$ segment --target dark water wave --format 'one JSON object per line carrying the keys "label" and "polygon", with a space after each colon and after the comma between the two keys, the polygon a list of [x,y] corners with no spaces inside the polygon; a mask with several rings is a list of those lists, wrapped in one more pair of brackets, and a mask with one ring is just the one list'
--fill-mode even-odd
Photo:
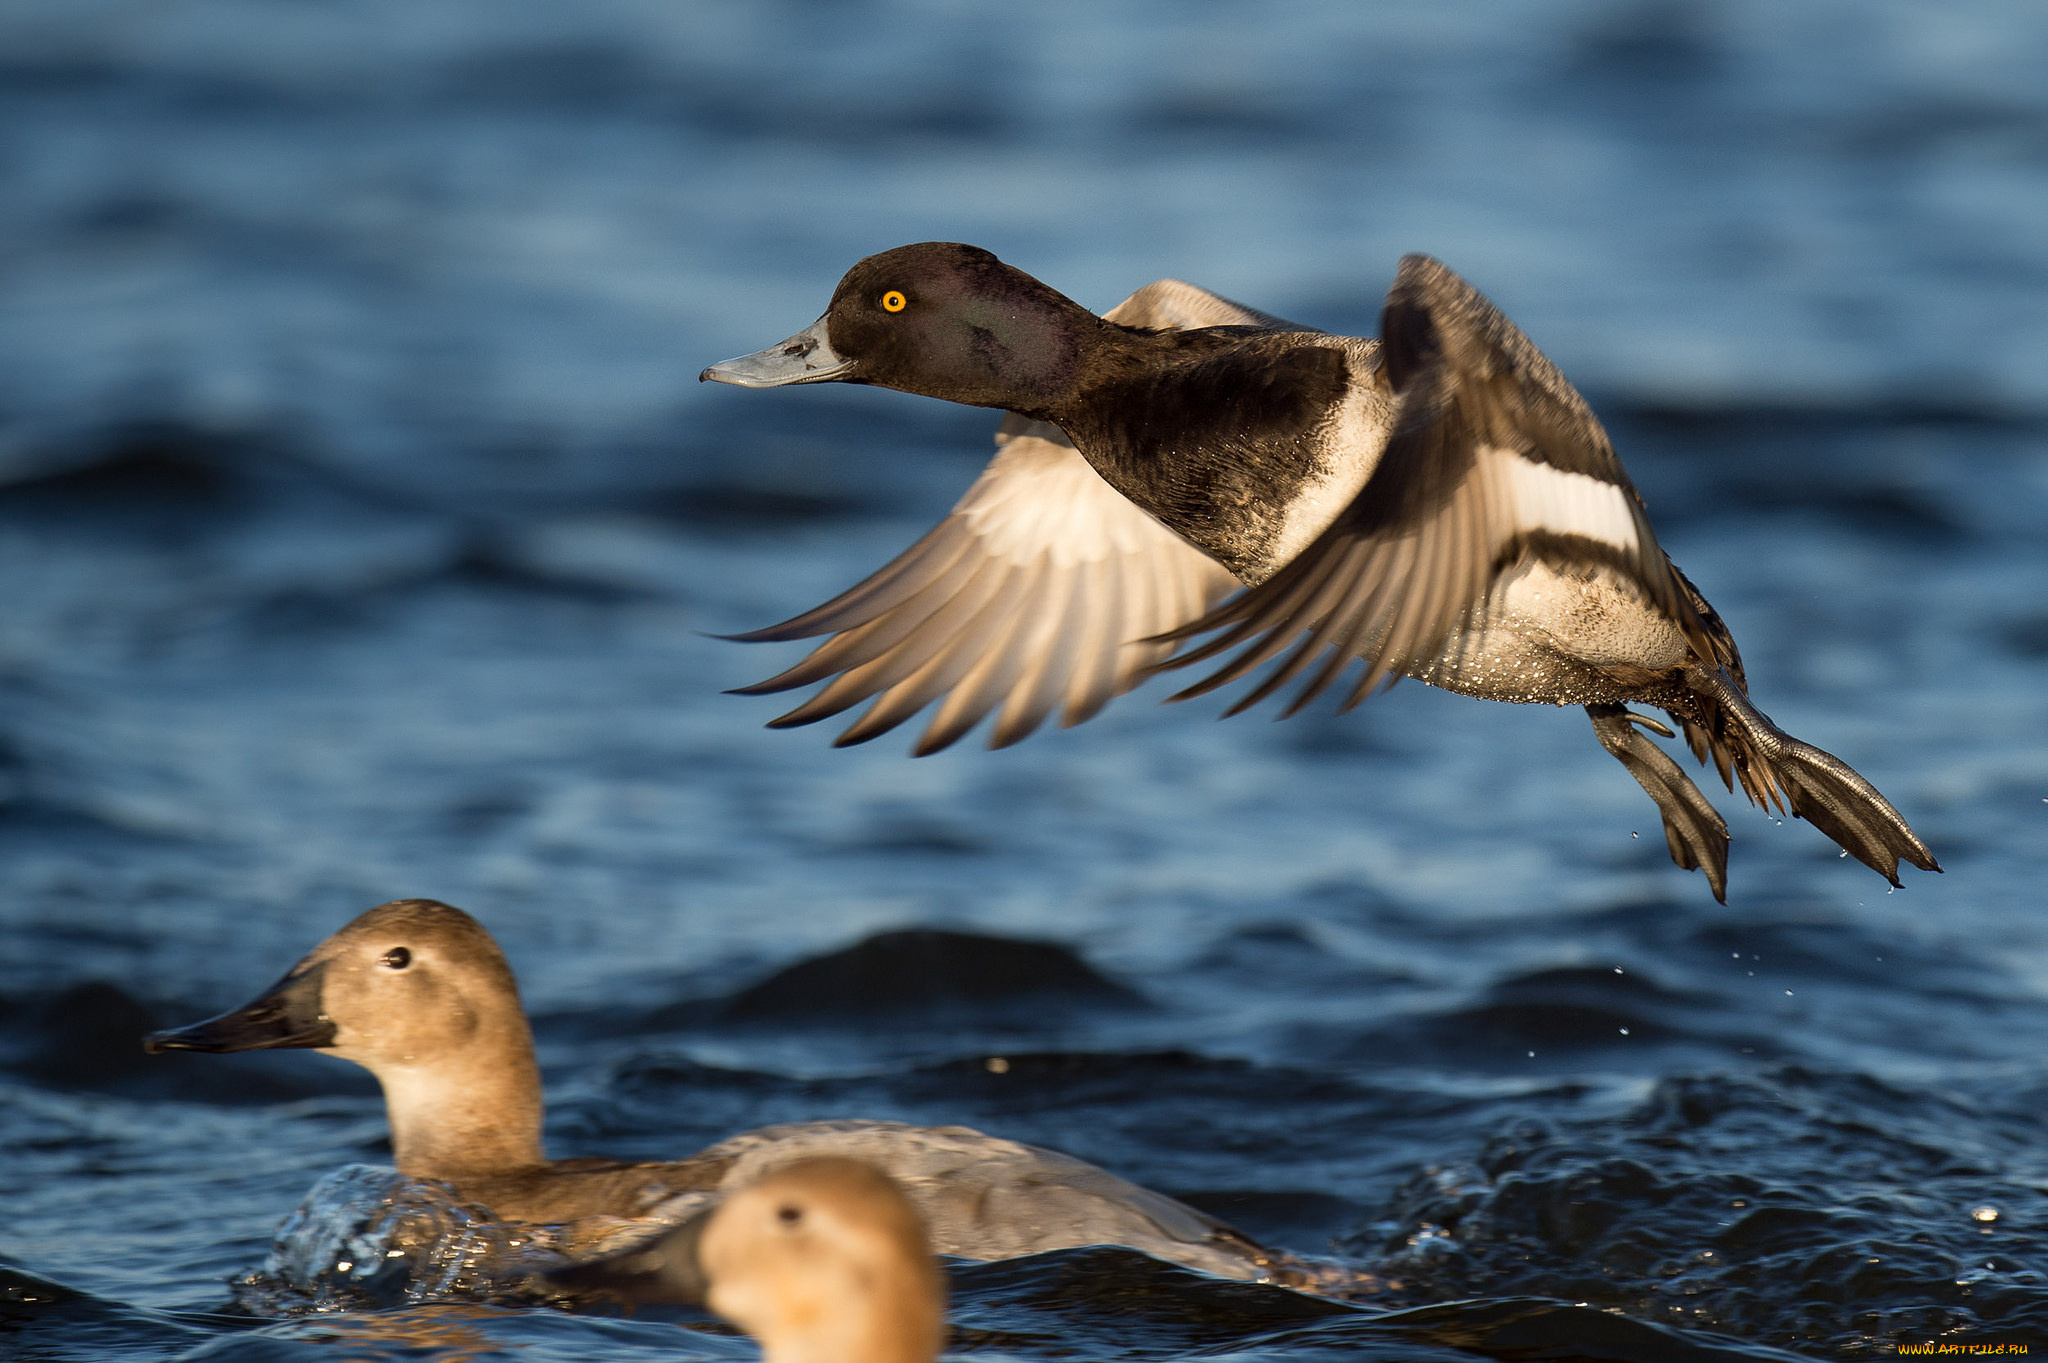
{"label": "dark water wave", "polygon": [[[1778,1351],[1629,1319],[1566,1301],[1529,1296],[1382,1311],[1215,1280],[1123,1250],[1086,1248],[997,1264],[957,1266],[950,1276],[954,1351],[1012,1356],[1271,1359],[1362,1358],[1416,1363],[1567,1358],[1613,1363],[1711,1363],[1792,1358]],[[271,1363],[341,1354],[353,1358],[733,1358],[749,1353],[717,1322],[628,1320],[450,1304],[270,1324],[194,1312],[168,1313],[118,1306],[14,1270],[0,1268],[0,1322],[29,1359],[56,1361],[97,1357],[91,1350],[177,1349],[210,1334],[212,1342],[175,1356]]]}

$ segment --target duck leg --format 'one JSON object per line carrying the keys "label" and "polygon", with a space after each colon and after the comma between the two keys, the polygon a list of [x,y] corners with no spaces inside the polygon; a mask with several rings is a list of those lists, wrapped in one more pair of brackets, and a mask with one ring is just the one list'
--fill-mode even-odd
{"label": "duck leg", "polygon": [[1671,731],[1658,721],[1630,711],[1622,704],[1598,704],[1585,707],[1598,740],[1629,772],[1658,805],[1672,859],[1681,869],[1702,869],[1717,900],[1725,904],[1728,833],[1726,823],[1680,767],[1636,726],[1651,727],[1669,738]]}

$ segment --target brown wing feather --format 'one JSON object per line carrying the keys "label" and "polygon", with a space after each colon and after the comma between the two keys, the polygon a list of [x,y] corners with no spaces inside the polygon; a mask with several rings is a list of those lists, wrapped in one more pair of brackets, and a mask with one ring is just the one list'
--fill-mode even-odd
{"label": "brown wing feather", "polygon": [[1629,545],[1594,544],[1691,635],[1704,656],[1715,656],[1712,633],[1656,541],[1638,497],[1589,407],[1548,360],[1482,296],[1435,260],[1405,257],[1383,319],[1383,361],[1399,400],[1393,433],[1357,497],[1321,536],[1273,576],[1169,636],[1177,640],[1223,631],[1160,665],[1176,669],[1239,650],[1223,667],[1173,698],[1201,695],[1242,677],[1292,646],[1295,652],[1233,712],[1255,702],[1322,662],[1289,707],[1291,712],[1331,685],[1355,658],[1367,664],[1345,699],[1346,707],[1401,677],[1426,671],[1464,641],[1497,578],[1543,548],[1545,531],[1529,504],[1529,480],[1577,475],[1586,487],[1607,487],[1608,517]]}

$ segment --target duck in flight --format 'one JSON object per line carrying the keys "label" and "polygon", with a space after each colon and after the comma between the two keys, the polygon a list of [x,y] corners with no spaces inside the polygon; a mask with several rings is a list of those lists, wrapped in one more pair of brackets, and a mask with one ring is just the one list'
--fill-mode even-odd
{"label": "duck in flight", "polygon": [[1497,701],[1584,706],[1599,740],[1658,804],[1673,861],[1703,874],[1725,902],[1728,828],[1687,775],[1644,731],[1677,736],[1631,703],[1665,711],[1696,755],[1757,805],[1799,815],[1897,886],[1899,862],[1938,872],[1934,857],[1885,797],[1843,761],[1778,729],[1749,699],[1741,658],[1722,619],[1658,545],[1642,501],[1585,400],[1520,331],[1471,286],[1432,258],[1405,256],[1386,302],[1379,341],[1321,334],[1171,279],[1148,285],[1101,318],[979,247],[927,242],[869,256],[847,272],[818,322],[773,348],[706,368],[701,378],[751,388],[822,382],[870,384],[1004,411],[995,458],[946,519],[887,566],[835,599],[742,641],[830,637],[797,665],[742,694],[828,683],[772,727],[813,723],[873,699],[838,742],[870,740],[939,701],[916,752],[943,749],[992,713],[991,746],[1018,742],[1058,709],[1070,726],[1155,672],[1220,659],[1219,668],[1172,699],[1201,695],[1271,666],[1227,714],[1296,686],[1287,714],[1336,685],[1347,708],[1402,677]]}
{"label": "duck in flight", "polygon": [[764,1363],[932,1363],[945,1343],[945,1287],[922,1220],[903,1188],[869,1163],[823,1156],[791,1164],[734,1193],[652,1243],[616,1257],[554,1271],[549,1280],[577,1291],[601,1291],[631,1302],[706,1306],[753,1335],[763,1346]]}
{"label": "duck in flight", "polygon": [[1073,1157],[956,1126],[922,1127],[893,1122],[836,1120],[781,1124],[740,1133],[682,1160],[644,1163],[595,1158],[548,1160],[543,1143],[544,1101],[531,1033],[511,970],[491,935],[471,915],[438,901],[414,898],[370,909],[329,937],[254,1001],[220,1016],[146,1038],[145,1050],[227,1052],[280,1048],[316,1048],[369,1069],[383,1088],[396,1167],[409,1178],[442,1180],[504,1221],[560,1224],[592,1217],[677,1218],[795,1162],[823,1157],[863,1160],[905,1185],[939,1252],[988,1261],[1096,1244],[1118,1244],[1224,1277],[1338,1289],[1364,1280],[1266,1248],[1214,1217]]}

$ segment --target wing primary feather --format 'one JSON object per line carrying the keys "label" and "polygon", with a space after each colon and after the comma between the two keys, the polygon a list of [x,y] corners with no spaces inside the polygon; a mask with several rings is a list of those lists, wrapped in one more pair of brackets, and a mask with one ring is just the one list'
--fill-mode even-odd
{"label": "wing primary feather", "polygon": [[769,679],[729,692],[746,695],[775,693],[819,681],[832,674],[856,669],[892,651],[931,617],[945,607],[962,583],[986,566],[987,561],[963,556],[877,617],[849,628],[817,647],[795,666]]}
{"label": "wing primary feather", "polygon": [[[1340,712],[1353,708],[1371,695],[1389,675],[1398,675],[1391,660],[1396,654],[1404,621],[1410,611],[1413,597],[1405,594],[1381,629],[1377,620],[1373,621],[1373,632],[1380,635],[1368,661],[1369,665],[1340,708]],[[1395,584],[1411,585],[1414,564],[1416,536],[1407,536],[1390,546],[1394,564],[1382,577],[1383,590],[1395,590]]]}
{"label": "wing primary feather", "polygon": [[1041,654],[1005,707],[989,737],[992,749],[1012,745],[1036,731],[1059,702],[1078,642],[1073,617],[1083,578],[1073,567],[1060,568],[1060,575],[1048,589],[1050,601],[1062,602],[1062,609],[1048,613],[1049,627],[1034,644]]}
{"label": "wing primary feather", "polygon": [[[1346,613],[1341,632],[1333,635],[1331,657],[1317,674],[1305,683],[1282,717],[1297,713],[1340,678],[1353,660],[1373,658],[1372,641],[1386,633],[1385,604],[1389,595],[1398,589],[1399,578],[1389,573],[1383,573],[1369,584],[1369,591]],[[1356,705],[1364,697],[1354,692],[1340,707],[1340,713]]]}
{"label": "wing primary feather", "polygon": [[1320,626],[1302,632],[1293,650],[1272,672],[1250,691],[1224,710],[1221,717],[1228,718],[1252,708],[1282,688],[1327,645],[1324,629]]}
{"label": "wing primary feather", "polygon": [[815,648],[794,666],[779,674],[748,686],[730,689],[726,694],[763,695],[787,691],[860,667],[887,653],[945,602],[943,592],[922,609],[900,607],[884,616],[851,628]]}
{"label": "wing primary feather", "polygon": [[1008,570],[1003,564],[983,563],[962,588],[911,630],[897,647],[870,662],[841,674],[808,702],[768,723],[771,728],[795,727],[833,716],[915,674],[936,653],[943,652],[954,631],[974,616]]}
{"label": "wing primary feather", "polygon": [[[776,694],[816,682],[843,670],[843,665],[823,656],[830,644],[816,647],[796,664],[783,672],[749,685],[727,689],[723,694],[749,696]],[[829,642],[838,643],[870,627],[861,626]]]}
{"label": "wing primary feather", "polygon": [[974,727],[1015,684],[1026,660],[1025,645],[1038,620],[1031,608],[1032,599],[1040,594],[1041,584],[1033,564],[1018,567],[1008,601],[999,594],[987,609],[1007,606],[1006,616],[983,648],[980,656],[952,688],[914,748],[913,756],[926,756],[950,746]]}
{"label": "wing primary feather", "polygon": [[[1355,566],[1365,556],[1354,547],[1325,571],[1322,586],[1306,608],[1268,635],[1268,642],[1284,642],[1305,625],[1306,643],[1278,667],[1262,686],[1225,712],[1226,716],[1243,711],[1290,682],[1313,662],[1321,647],[1335,640],[1347,640],[1358,632],[1352,625],[1355,617],[1369,616],[1379,593],[1373,583],[1366,582],[1367,598],[1359,603],[1345,599],[1366,571]],[[1321,685],[1312,685],[1283,712],[1282,718],[1295,713],[1312,698]],[[1249,651],[1242,659],[1234,660],[1223,673],[1239,673],[1238,664],[1257,655]],[[1340,643],[1339,660],[1333,660],[1333,666],[1340,671],[1347,661]]]}
{"label": "wing primary feather", "polygon": [[[1227,685],[1291,645],[1296,629],[1312,623],[1334,606],[1346,588],[1346,576],[1350,563],[1349,555],[1335,565],[1324,559],[1304,563],[1284,595],[1231,633],[1255,642],[1208,676],[1168,698],[1172,701],[1195,698]],[[1197,659],[1202,654],[1194,652],[1167,661],[1174,666]]]}
{"label": "wing primary feather", "polygon": [[1387,674],[1406,672],[1420,655],[1423,640],[1431,630],[1433,617],[1437,615],[1446,585],[1444,566],[1422,563],[1419,543],[1402,577],[1409,589],[1404,592],[1387,639],[1373,664]]}
{"label": "wing primary feather", "polygon": [[[1154,664],[1154,671],[1175,670],[1210,659],[1268,634],[1275,618],[1284,619],[1299,616],[1305,603],[1314,600],[1331,579],[1317,572],[1317,562],[1296,560],[1299,566],[1291,565],[1269,583],[1273,594],[1256,611],[1247,607],[1255,592],[1242,593],[1201,619],[1158,638],[1164,641],[1186,638],[1212,628],[1220,628],[1234,619],[1238,622],[1214,638]],[[1211,686],[1208,679],[1186,692],[1188,696],[1202,695],[1242,673],[1244,668],[1234,666],[1229,676]],[[1270,648],[1245,666],[1253,666],[1280,650]],[[1168,701],[1183,699],[1178,693]]]}
{"label": "wing primary feather", "polygon": [[1114,695],[1123,695],[1149,676],[1147,668],[1159,647],[1150,640],[1162,626],[1158,570],[1151,560],[1141,557],[1127,563],[1122,577],[1125,597],[1118,641],[1115,646]]}
{"label": "wing primary feather", "polygon": [[1202,619],[1153,637],[1165,646],[1191,638],[1207,630],[1216,629],[1224,632],[1185,651],[1174,654],[1154,664],[1152,671],[1161,672],[1180,669],[1215,657],[1259,636],[1264,632],[1257,617],[1239,610],[1234,599]]}
{"label": "wing primary feather", "polygon": [[1483,652],[1489,619],[1486,606],[1498,577],[1493,567],[1494,551],[1503,536],[1513,533],[1513,508],[1504,506],[1498,471],[1488,460],[1475,462],[1473,536],[1472,552],[1480,566],[1475,569],[1472,600],[1459,624],[1455,653],[1449,661],[1454,675],[1462,673],[1475,645]]}
{"label": "wing primary feather", "polygon": [[1084,651],[1080,667],[1069,690],[1067,704],[1060,721],[1062,727],[1074,727],[1095,715],[1116,693],[1115,684],[1123,631],[1122,588],[1123,564],[1113,556],[1102,563],[1101,577],[1092,594],[1089,637],[1091,646]]}
{"label": "wing primary feather", "polygon": [[1331,644],[1331,655],[1318,673],[1301,687],[1295,698],[1283,711],[1280,718],[1286,718],[1298,713],[1339,679],[1352,662],[1369,656],[1366,651],[1372,638],[1383,630],[1382,604],[1392,585],[1387,580],[1373,583],[1369,595],[1346,612],[1326,636]]}
{"label": "wing primary feather", "polygon": [[[823,604],[783,622],[754,631],[713,637],[740,642],[782,642],[842,631],[874,619],[959,562],[972,543],[972,535],[960,516],[950,515],[876,573]],[[915,584],[905,581],[921,571],[923,580]]]}
{"label": "wing primary feather", "polygon": [[1412,670],[1437,669],[1459,644],[1459,621],[1470,612],[1477,576],[1473,566],[1478,550],[1477,521],[1486,478],[1477,460],[1447,510],[1449,542],[1439,562],[1449,569],[1435,616],[1438,625],[1427,658],[1415,659]]}
{"label": "wing primary feather", "polygon": [[877,737],[914,715],[937,696],[950,688],[982,658],[984,649],[998,632],[1013,622],[1013,612],[1009,609],[1019,589],[1021,573],[1014,568],[1006,568],[969,621],[929,658],[879,696],[873,706],[834,740],[834,747],[851,746]]}
{"label": "wing primary feather", "polygon": [[1475,466],[1467,486],[1461,488],[1450,509],[1452,540],[1445,562],[1452,568],[1437,615],[1437,636],[1431,643],[1430,657],[1416,660],[1415,669],[1425,666],[1437,668],[1452,651],[1462,649],[1463,624],[1473,614],[1485,589],[1485,570],[1491,566],[1491,555],[1482,549],[1482,521],[1486,479],[1484,472]]}

